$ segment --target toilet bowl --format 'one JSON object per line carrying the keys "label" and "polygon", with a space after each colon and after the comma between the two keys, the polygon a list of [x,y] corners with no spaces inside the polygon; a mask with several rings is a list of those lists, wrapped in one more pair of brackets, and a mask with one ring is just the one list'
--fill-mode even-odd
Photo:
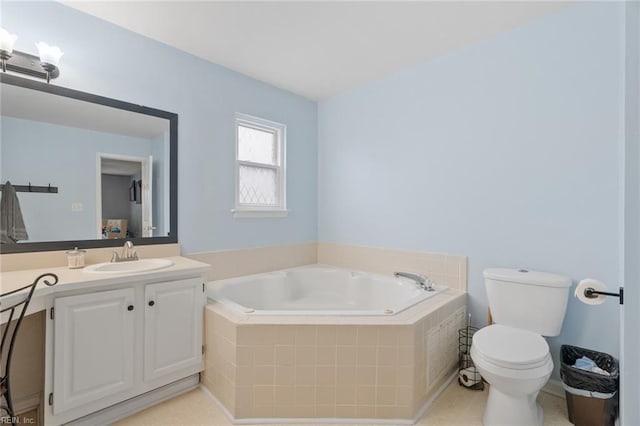
{"label": "toilet bowl", "polygon": [[490,268],[483,271],[490,310],[495,323],[477,331],[473,337],[470,355],[478,371],[490,385],[484,420],[484,426],[501,426],[542,425],[543,413],[536,401],[537,395],[550,377],[553,367],[548,345],[543,336],[556,336],[560,334],[566,310],[572,280],[567,276],[524,269]]}
{"label": "toilet bowl", "polygon": [[483,419],[484,426],[502,425],[509,426],[542,425],[543,421],[542,410],[535,400],[539,392],[551,376],[553,365],[548,345],[543,337],[533,332],[497,324],[480,329],[473,337],[471,356],[478,371],[490,385],[490,390]]}

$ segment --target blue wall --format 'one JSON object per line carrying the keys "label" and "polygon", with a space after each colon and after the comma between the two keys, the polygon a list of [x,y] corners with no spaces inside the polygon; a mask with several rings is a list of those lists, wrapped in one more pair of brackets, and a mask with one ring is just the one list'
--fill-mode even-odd
{"label": "blue wall", "polygon": [[[10,180],[13,185],[24,185],[30,182],[34,185],[47,185],[58,186],[58,194],[26,193],[17,193],[30,242],[66,240],[96,239],[100,225],[96,219],[96,152],[148,157],[153,149],[151,140],[25,120],[7,117],[1,117],[0,122],[1,133],[0,182]],[[83,211],[71,211],[71,203],[82,203]]]}
{"label": "blue wall", "polygon": [[[1,2],[2,27],[19,36],[15,49],[33,53],[37,52],[33,43],[41,40],[60,46],[65,53],[61,62],[61,75],[54,84],[170,111],[179,114],[179,238],[184,253],[315,241],[317,237],[317,106],[315,102],[255,80],[54,2]],[[240,112],[287,124],[287,200],[290,211],[288,218],[266,219],[233,219],[230,211],[234,206],[234,115]]]}
{"label": "blue wall", "polygon": [[[486,322],[486,298],[481,271],[487,267],[522,267],[570,275],[575,282],[588,276],[604,281],[614,290],[619,284],[619,201],[621,126],[624,55],[624,7],[619,3],[591,3],[572,6],[529,24],[416,66],[319,104],[319,241],[460,254],[469,256],[469,296],[471,312],[477,325]],[[592,308],[571,297],[562,335],[549,341],[557,361],[560,343],[580,345],[618,355],[618,307],[614,299]]]}

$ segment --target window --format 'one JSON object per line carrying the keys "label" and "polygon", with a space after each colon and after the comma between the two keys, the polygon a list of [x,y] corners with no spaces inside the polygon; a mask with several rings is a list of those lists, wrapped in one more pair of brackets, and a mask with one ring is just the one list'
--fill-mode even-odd
{"label": "window", "polygon": [[236,117],[236,205],[233,211],[235,217],[279,217],[286,216],[285,177],[284,162],[286,127],[285,125],[238,113]]}

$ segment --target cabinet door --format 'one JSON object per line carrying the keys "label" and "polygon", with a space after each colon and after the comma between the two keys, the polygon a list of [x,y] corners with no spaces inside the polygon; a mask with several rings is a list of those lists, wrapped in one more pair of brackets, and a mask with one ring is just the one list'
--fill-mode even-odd
{"label": "cabinet door", "polygon": [[134,349],[134,289],[123,289],[57,298],[54,303],[55,310],[54,329],[54,360],[53,383],[54,396],[53,413],[58,413],[120,393],[133,387]]}
{"label": "cabinet door", "polygon": [[145,329],[144,362],[144,381],[150,381],[171,373],[180,372],[191,374],[202,370],[202,329],[204,298],[201,279],[189,279],[149,285],[145,286]]}

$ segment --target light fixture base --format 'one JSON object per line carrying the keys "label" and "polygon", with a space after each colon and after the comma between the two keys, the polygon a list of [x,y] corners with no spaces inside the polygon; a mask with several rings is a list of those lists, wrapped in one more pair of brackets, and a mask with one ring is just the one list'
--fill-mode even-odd
{"label": "light fixture base", "polygon": [[49,79],[56,79],[59,75],[59,71],[58,67],[48,64],[42,64],[38,56],[14,50],[9,58],[4,60],[7,71],[24,74],[34,77],[40,78],[49,81]]}
{"label": "light fixture base", "polygon": [[7,72],[6,63],[12,56],[13,55],[9,52],[5,50],[0,49],[0,59],[2,67],[2,72]]}

